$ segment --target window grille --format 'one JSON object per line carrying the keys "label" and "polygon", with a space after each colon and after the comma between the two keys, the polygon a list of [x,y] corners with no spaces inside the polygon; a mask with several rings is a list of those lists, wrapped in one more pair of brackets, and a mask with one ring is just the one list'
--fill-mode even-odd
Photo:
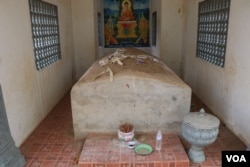
{"label": "window grille", "polygon": [[207,1],[200,2],[199,5],[198,31],[197,47],[196,56],[208,62],[224,68],[226,48],[228,28],[229,13],[230,5],[230,0],[205,0]]}
{"label": "window grille", "polygon": [[34,47],[35,61],[37,70],[40,70],[54,63],[60,59],[61,59],[60,45],[59,34],[58,15],[57,6],[38,0],[29,0],[31,21],[32,33]]}

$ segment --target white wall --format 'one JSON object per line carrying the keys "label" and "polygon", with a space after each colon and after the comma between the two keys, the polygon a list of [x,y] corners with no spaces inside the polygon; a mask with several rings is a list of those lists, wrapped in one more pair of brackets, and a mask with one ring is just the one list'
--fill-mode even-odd
{"label": "white wall", "polygon": [[76,73],[74,77],[77,81],[91,65],[96,59],[97,55],[97,40],[96,33],[97,27],[96,29],[97,24],[95,23],[96,19],[96,14],[94,5],[94,1],[90,0],[73,0],[72,2],[71,0],[72,6],[73,30],[74,38],[74,43],[75,63]]}
{"label": "white wall", "polygon": [[11,133],[17,146],[19,146],[38,125],[49,112],[71,87],[72,85],[73,61],[73,47],[71,9],[71,5],[70,0],[46,0],[49,2],[58,5],[59,19],[59,25],[61,49],[61,53],[62,59],[49,67],[40,71],[36,70],[34,57],[29,8],[28,0],[24,1],[16,0],[0,0],[0,18],[1,22],[0,31],[0,83],[2,87],[5,106],[10,127]]}
{"label": "white wall", "polygon": [[160,35],[160,56],[167,66],[171,68],[176,74],[180,76],[181,74],[181,69],[182,47],[182,30],[184,18],[183,15],[183,0],[161,0],[161,11],[160,18],[159,22],[160,30],[158,35]]}
{"label": "white wall", "polygon": [[229,20],[228,39],[227,43],[225,67],[221,68],[206,62],[196,57],[197,19],[198,21],[198,0],[185,0],[184,4],[185,8],[184,12],[186,17],[183,34],[184,34],[183,48],[184,66],[184,80],[189,83],[193,91],[205,104],[209,106],[214,113],[238,136],[247,144],[250,144],[250,128],[249,124],[250,112],[250,79],[249,75],[250,67],[250,60],[249,56],[250,50],[250,44],[249,40],[250,34],[250,0],[243,0],[231,1],[231,4]]}

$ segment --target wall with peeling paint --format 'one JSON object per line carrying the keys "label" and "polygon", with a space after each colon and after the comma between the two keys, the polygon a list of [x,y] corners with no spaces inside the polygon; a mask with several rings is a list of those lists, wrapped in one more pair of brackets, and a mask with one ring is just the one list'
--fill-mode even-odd
{"label": "wall with peeling paint", "polygon": [[249,75],[250,67],[250,60],[249,56],[250,50],[250,45],[249,41],[250,33],[250,0],[243,0],[231,1],[231,6],[230,11],[229,22],[228,37],[226,53],[225,67],[221,68],[206,62],[196,57],[197,21],[198,23],[198,0],[184,0],[184,8],[185,22],[183,26],[183,32],[184,36],[183,45],[183,62],[184,80],[191,86],[193,91],[224,123],[239,137],[247,144],[250,144],[250,128],[249,124],[250,112],[250,79]]}
{"label": "wall with peeling paint", "polygon": [[0,83],[2,87],[6,110],[11,132],[17,146],[19,146],[38,125],[72,86],[72,77],[74,64],[73,57],[74,53],[73,48],[72,22],[71,11],[71,0],[48,0],[46,1],[58,6],[60,40],[61,48],[61,53],[62,59],[46,68],[40,71],[36,71],[33,49],[33,45],[31,29],[31,25],[28,0],[24,1],[16,0],[0,0],[0,18],[1,22],[0,31]]}

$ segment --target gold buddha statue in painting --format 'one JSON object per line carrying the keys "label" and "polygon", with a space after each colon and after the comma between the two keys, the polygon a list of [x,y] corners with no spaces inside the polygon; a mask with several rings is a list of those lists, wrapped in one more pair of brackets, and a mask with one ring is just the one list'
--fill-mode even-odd
{"label": "gold buddha statue in painting", "polygon": [[133,2],[132,4],[131,0],[121,0],[120,7],[120,13],[119,20],[122,21],[130,21],[135,20],[135,18],[133,10]]}
{"label": "gold buddha statue in painting", "polygon": [[120,8],[118,20],[117,24],[118,32],[117,38],[137,38],[137,36],[135,33],[135,29],[137,25],[136,18],[133,8],[133,0],[120,0]]}

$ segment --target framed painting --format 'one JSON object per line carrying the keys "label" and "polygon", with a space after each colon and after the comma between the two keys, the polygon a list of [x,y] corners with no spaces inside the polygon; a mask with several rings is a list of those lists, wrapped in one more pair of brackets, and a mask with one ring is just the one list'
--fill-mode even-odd
{"label": "framed painting", "polygon": [[104,0],[104,24],[105,48],[124,47],[149,47],[149,0]]}

